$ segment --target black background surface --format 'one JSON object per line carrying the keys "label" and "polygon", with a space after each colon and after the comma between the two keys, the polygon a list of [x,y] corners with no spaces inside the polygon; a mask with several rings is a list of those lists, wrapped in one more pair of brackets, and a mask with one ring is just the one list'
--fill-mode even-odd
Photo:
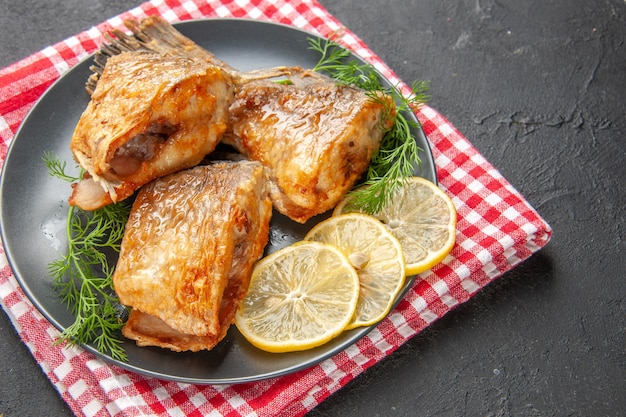
{"label": "black background surface", "polygon": [[[626,407],[626,295],[624,251],[626,116],[626,3],[622,0],[554,0],[550,1],[484,0],[443,1],[377,0],[321,0],[322,5],[354,32],[406,82],[421,79],[431,81],[431,106],[446,116],[525,197],[551,225],[555,233],[547,247],[448,314],[314,409],[310,416],[622,416]],[[0,68],[140,4],[136,1],[72,0],[40,2],[0,0]],[[5,313],[0,315],[0,416],[55,416],[72,415],[16,333]]]}

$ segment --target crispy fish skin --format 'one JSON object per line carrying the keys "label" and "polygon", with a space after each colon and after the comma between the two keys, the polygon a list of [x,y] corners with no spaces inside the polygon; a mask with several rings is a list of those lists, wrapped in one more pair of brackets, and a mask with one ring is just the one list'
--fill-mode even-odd
{"label": "crispy fish skin", "polygon": [[261,257],[268,238],[272,206],[268,194],[265,168],[257,162],[242,161],[238,162],[218,162],[189,169],[155,180],[140,190],[135,201],[126,227],[119,258],[113,277],[114,288],[122,303],[133,308],[123,331],[124,336],[135,340],[139,346],[159,346],[177,351],[211,349],[225,336],[240,302],[246,294],[253,265]]}
{"label": "crispy fish skin", "polygon": [[204,156],[214,149],[227,127],[229,105],[234,97],[234,87],[230,75],[222,68],[197,59],[146,52],[125,52],[109,58],[86,110],[82,114],[71,139],[70,147],[76,160],[88,173],[75,187],[69,203],[87,210],[93,210],[109,203],[123,200],[133,194],[138,188],[154,179],[198,164]]}
{"label": "crispy fish skin", "polygon": [[270,193],[275,209],[297,222],[303,223],[310,218],[334,207],[340,199],[355,183],[367,169],[373,155],[378,149],[385,130],[385,106],[379,101],[373,100],[361,90],[344,85],[338,85],[332,80],[316,73],[304,73],[290,78],[294,83],[290,85],[260,81],[247,84],[239,89],[230,108],[230,128],[222,140],[234,147],[249,159],[261,162],[270,172],[271,189]]}

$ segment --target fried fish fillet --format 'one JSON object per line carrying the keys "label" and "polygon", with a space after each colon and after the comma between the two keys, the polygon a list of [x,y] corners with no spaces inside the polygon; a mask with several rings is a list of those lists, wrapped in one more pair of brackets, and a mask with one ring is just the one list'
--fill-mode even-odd
{"label": "fried fish fillet", "polygon": [[292,84],[258,81],[246,85],[237,91],[234,103],[230,106],[229,132],[223,137],[223,142],[230,144],[249,159],[258,161],[268,168],[270,176],[270,196],[276,209],[296,222],[304,223],[310,218],[334,207],[345,193],[350,189],[366,170],[374,153],[378,150],[384,133],[389,128],[387,117],[391,103],[384,98],[374,100],[359,89],[344,85],[339,85],[329,78],[313,72],[304,72],[290,77]]}
{"label": "fried fish fillet", "polygon": [[234,85],[228,74],[221,68],[196,59],[145,52],[127,52],[110,57],[86,110],[80,118],[72,137],[70,147],[77,162],[86,170],[87,174],[75,187],[69,203],[88,210],[96,209],[112,202],[118,202],[132,195],[138,188],[154,179],[176,171],[197,165],[205,155],[213,150],[225,131],[228,118],[228,107],[234,96]]}
{"label": "fried fish fillet", "polygon": [[123,334],[141,346],[158,346],[177,351],[211,349],[225,336],[240,302],[246,294],[253,265],[261,257],[268,238],[272,207],[268,195],[265,168],[257,162],[241,161],[237,162],[218,162],[199,166],[160,178],[143,187],[136,197],[126,228],[117,265],[113,277],[114,288],[122,304],[132,307],[130,317],[123,329]]}

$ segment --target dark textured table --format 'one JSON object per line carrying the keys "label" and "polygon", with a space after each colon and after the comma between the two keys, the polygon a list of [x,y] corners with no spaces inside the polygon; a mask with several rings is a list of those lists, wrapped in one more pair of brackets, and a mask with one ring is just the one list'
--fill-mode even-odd
{"label": "dark textured table", "polygon": [[[415,416],[626,416],[626,322],[624,240],[626,193],[626,2],[622,0],[554,0],[550,1],[484,0],[461,1],[411,0],[320,0],[325,7],[365,41],[406,83],[420,78],[431,82],[431,105],[447,117],[528,200],[552,226],[555,234],[547,247],[420,334],[313,410],[310,416]],[[0,0],[0,64],[1,68],[141,3],[128,0],[70,0],[41,2],[37,0]],[[0,411],[1,416],[60,416],[72,414],[16,334],[5,313],[0,314]]]}

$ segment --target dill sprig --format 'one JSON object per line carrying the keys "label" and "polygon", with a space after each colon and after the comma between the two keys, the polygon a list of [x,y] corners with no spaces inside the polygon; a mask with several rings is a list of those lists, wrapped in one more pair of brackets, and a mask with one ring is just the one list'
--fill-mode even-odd
{"label": "dill sprig", "polygon": [[[113,270],[109,257],[119,252],[126,222],[131,209],[126,203],[117,203],[89,212],[74,206],[70,206],[67,217],[66,232],[68,243],[67,253],[59,259],[51,263],[48,267],[55,289],[75,317],[75,322],[63,331],[58,342],[74,344],[88,344],[93,343],[98,351],[110,354],[112,358],[126,362],[127,358],[118,332],[124,324],[125,309],[120,303],[114,291],[112,281]],[[47,151],[42,158],[51,176],[70,182],[81,179],[65,173],[66,164]]]}
{"label": "dill sprig", "polygon": [[380,129],[386,129],[379,149],[373,156],[362,187],[351,191],[349,205],[353,208],[372,214],[379,212],[390,199],[396,189],[404,183],[421,163],[419,155],[420,150],[411,130],[420,127],[416,121],[407,117],[407,112],[414,112],[427,100],[428,82],[418,81],[412,83],[410,94],[403,94],[397,86],[383,87],[380,76],[372,64],[361,64],[355,60],[348,60],[352,53],[334,41],[317,38],[309,38],[309,48],[320,53],[321,57],[312,70],[325,73],[339,83],[361,88],[370,99],[384,106],[384,112]]}

